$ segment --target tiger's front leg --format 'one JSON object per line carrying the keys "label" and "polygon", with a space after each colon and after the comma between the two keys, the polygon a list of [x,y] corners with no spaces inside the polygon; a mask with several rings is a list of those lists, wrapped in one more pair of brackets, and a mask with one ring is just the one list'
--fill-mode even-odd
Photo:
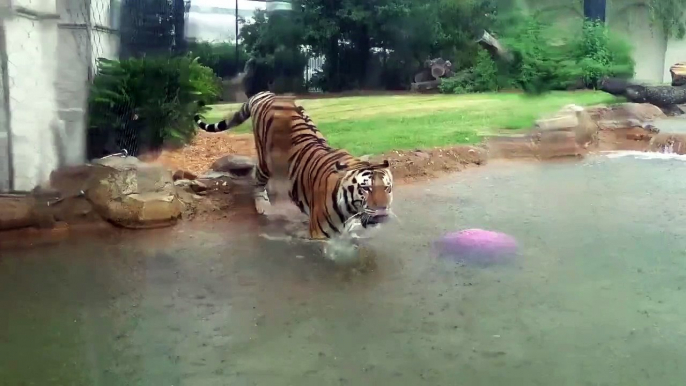
{"label": "tiger's front leg", "polygon": [[261,215],[265,215],[271,206],[268,193],[266,188],[269,180],[267,176],[256,166],[253,170],[253,180],[255,181],[255,185],[252,193],[254,201],[256,212]]}
{"label": "tiger's front leg", "polygon": [[309,236],[311,240],[321,241],[325,241],[329,239],[328,238],[324,233],[317,223],[317,219],[313,216],[310,216],[309,227]]}
{"label": "tiger's front leg", "polygon": [[267,211],[271,208],[271,202],[270,202],[266,188],[259,189],[255,188],[253,192],[253,196],[256,212],[261,215],[265,215]]}

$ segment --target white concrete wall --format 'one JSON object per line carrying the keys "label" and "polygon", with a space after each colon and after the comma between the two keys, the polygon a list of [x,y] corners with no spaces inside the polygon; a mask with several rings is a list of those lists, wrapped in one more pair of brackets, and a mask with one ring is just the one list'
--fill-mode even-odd
{"label": "white concrete wall", "polygon": [[615,1],[608,4],[607,23],[610,29],[624,37],[633,46],[633,58],[636,63],[634,79],[639,82],[652,83],[662,83],[665,63],[665,54],[667,47],[667,38],[662,28],[658,25],[653,25],[648,7],[640,1],[624,2]]}
{"label": "white concrete wall", "polygon": [[57,24],[55,19],[48,21],[39,21],[28,16],[15,14],[9,19],[5,20],[5,30],[7,41],[10,116],[10,129],[13,153],[11,156],[14,173],[14,190],[31,190],[38,184],[49,179],[49,173],[57,166],[57,156],[53,144],[54,139],[50,130],[50,124],[56,116],[57,111],[54,87]]}
{"label": "white concrete wall", "polygon": [[[97,9],[87,9],[88,0],[14,0],[12,12],[4,12],[5,18],[6,49],[8,65],[10,121],[9,128],[11,134],[12,150],[10,157],[14,173],[13,190],[29,190],[47,181],[51,172],[62,164],[77,164],[85,161],[86,102],[95,59],[99,57],[118,58],[119,40],[115,32],[110,29],[110,0],[90,0]],[[97,24],[87,22],[97,14]]]}
{"label": "white concrete wall", "polygon": [[0,192],[7,191],[10,189],[10,182],[11,176],[10,163],[11,161],[9,155],[10,150],[9,143],[9,111],[6,104],[6,87],[5,61],[4,59],[6,55],[4,26],[0,19]]}
{"label": "white concrete wall", "polygon": [[669,69],[673,64],[681,62],[686,62],[686,39],[677,40],[675,39],[670,39],[667,43],[666,51],[665,56],[665,64],[663,74],[663,83],[671,83],[671,75]]}

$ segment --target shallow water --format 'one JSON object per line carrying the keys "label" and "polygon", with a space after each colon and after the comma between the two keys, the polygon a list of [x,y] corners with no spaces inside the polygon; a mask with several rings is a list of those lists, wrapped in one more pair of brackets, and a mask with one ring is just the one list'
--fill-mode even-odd
{"label": "shallow water", "polygon": [[[402,222],[388,225],[372,242],[377,267],[374,271],[350,276],[315,255],[315,248],[261,239],[256,224],[188,224],[169,230],[119,235],[87,241],[71,240],[56,246],[0,253],[0,385],[291,385],[298,386],[347,385],[682,385],[686,375],[686,236],[685,161],[662,155],[646,160],[626,152],[620,156],[594,158],[580,163],[495,165],[426,183],[396,189],[394,207]],[[461,266],[432,256],[431,243],[446,232],[466,228],[482,228],[511,233],[521,244],[521,256],[511,264],[486,267]]]}

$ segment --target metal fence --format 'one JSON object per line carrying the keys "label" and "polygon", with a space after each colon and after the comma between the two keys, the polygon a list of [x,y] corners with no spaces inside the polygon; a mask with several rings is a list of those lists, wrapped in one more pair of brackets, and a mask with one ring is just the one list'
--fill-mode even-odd
{"label": "metal fence", "polygon": [[[18,6],[16,2],[0,3],[0,191],[25,191],[48,179],[51,171],[61,165],[82,163],[86,158],[87,104],[90,85],[97,71],[97,58],[120,59],[120,51],[127,55],[141,55],[168,47],[178,51],[185,50],[184,26],[190,2],[182,0],[52,0],[42,1],[28,0]],[[144,22],[164,19],[172,25],[172,33],[162,29],[140,28]],[[145,5],[156,9],[148,13],[130,14]]]}

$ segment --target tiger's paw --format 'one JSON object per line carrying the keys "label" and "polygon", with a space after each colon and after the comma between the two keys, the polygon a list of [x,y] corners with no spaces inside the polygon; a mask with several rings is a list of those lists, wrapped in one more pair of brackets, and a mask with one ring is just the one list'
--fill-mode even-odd
{"label": "tiger's paw", "polygon": [[261,193],[255,194],[254,198],[255,208],[257,213],[264,216],[271,207],[271,204],[268,197],[266,190],[265,192]]}

